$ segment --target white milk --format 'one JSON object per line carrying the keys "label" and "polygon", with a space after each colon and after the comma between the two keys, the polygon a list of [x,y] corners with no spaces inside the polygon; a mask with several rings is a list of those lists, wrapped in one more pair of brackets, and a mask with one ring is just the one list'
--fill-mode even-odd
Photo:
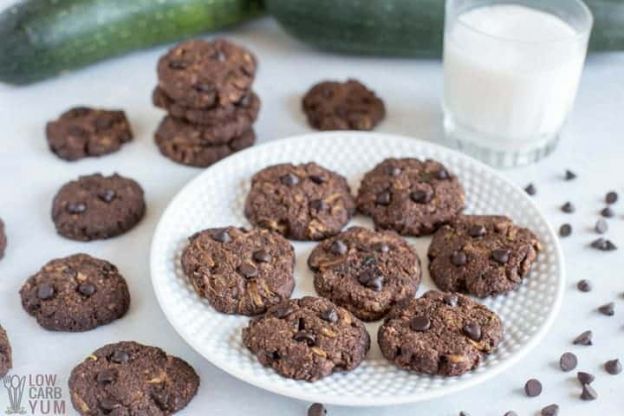
{"label": "white milk", "polygon": [[579,35],[573,27],[554,15],[524,6],[509,4],[503,4],[476,8],[461,14],[447,31],[445,38],[444,58],[445,92],[444,104],[447,115],[458,130],[484,136],[484,140],[495,141],[502,147],[520,147],[524,144],[556,135],[562,126],[573,104],[584,62],[587,38]]}

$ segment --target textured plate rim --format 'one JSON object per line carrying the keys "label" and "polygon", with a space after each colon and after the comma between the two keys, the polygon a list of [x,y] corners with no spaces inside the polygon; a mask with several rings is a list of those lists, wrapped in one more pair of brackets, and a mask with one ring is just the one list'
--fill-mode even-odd
{"label": "textured plate rim", "polygon": [[[538,345],[551,327],[559,312],[562,303],[565,285],[565,265],[562,248],[551,224],[545,217],[535,202],[516,185],[491,167],[471,157],[452,149],[427,141],[412,137],[392,134],[351,131],[331,131],[298,135],[270,141],[238,152],[205,169],[183,186],[170,201],[161,216],[153,234],[150,249],[150,271],[152,287],[159,305],[169,323],[183,340],[215,367],[248,384],[279,395],[309,402],[321,402],[332,405],[355,407],[371,407],[407,404],[439,398],[473,387],[497,376],[516,364]],[[558,282],[555,301],[541,327],[527,344],[498,365],[488,370],[474,375],[466,380],[436,390],[410,395],[380,398],[343,395],[344,396],[329,396],[326,401],[316,393],[308,393],[299,389],[279,386],[248,378],[249,374],[228,364],[227,360],[220,360],[205,355],[196,341],[175,323],[173,311],[169,310],[163,297],[165,295],[156,281],[157,259],[155,255],[155,249],[164,221],[183,194],[202,181],[204,177],[211,174],[211,168],[227,162],[234,158],[243,158],[257,149],[271,147],[280,148],[284,143],[307,142],[315,139],[338,136],[337,141],[343,135],[380,138],[380,140],[417,142],[421,146],[430,147],[440,152],[447,153],[479,167],[485,174],[493,176],[522,193],[524,199],[539,215],[552,239],[557,260]]]}

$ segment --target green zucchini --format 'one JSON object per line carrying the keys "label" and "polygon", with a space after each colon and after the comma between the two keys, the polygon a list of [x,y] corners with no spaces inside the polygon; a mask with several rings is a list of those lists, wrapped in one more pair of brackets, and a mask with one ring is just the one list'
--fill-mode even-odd
{"label": "green zucchini", "polygon": [[[321,49],[345,53],[396,56],[440,57],[442,49],[445,0],[265,0],[266,6],[270,14],[275,17],[287,32],[306,43]],[[595,22],[590,43],[590,51],[624,50],[624,0],[585,0],[594,14]]]}
{"label": "green zucchini", "polygon": [[15,84],[24,84],[39,80],[110,57],[122,54],[135,49],[143,48],[222,28],[257,15],[261,12],[261,0],[23,0],[0,14],[0,81]]}

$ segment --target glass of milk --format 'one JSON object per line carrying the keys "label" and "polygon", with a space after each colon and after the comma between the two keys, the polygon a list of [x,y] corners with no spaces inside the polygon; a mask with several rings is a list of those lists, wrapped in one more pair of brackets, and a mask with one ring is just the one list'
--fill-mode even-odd
{"label": "glass of milk", "polygon": [[447,136],[454,140],[462,150],[498,167],[510,167],[531,163],[549,154],[556,146],[562,128],[573,105],[584,64],[593,18],[587,6],[580,0],[447,0],[444,43],[444,123]]}

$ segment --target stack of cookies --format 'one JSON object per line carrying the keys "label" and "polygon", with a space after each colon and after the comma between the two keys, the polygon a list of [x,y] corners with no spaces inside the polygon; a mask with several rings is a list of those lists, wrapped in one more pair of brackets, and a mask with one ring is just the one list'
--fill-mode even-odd
{"label": "stack of cookies", "polygon": [[239,150],[254,145],[255,135],[252,126],[258,115],[260,104],[259,98],[251,89],[257,66],[255,57],[248,50],[223,39],[208,41],[196,39],[178,44],[159,60],[157,70],[159,82],[153,93],[153,104],[168,111],[155,133],[155,141],[161,153],[175,162],[191,166],[206,167]]}

